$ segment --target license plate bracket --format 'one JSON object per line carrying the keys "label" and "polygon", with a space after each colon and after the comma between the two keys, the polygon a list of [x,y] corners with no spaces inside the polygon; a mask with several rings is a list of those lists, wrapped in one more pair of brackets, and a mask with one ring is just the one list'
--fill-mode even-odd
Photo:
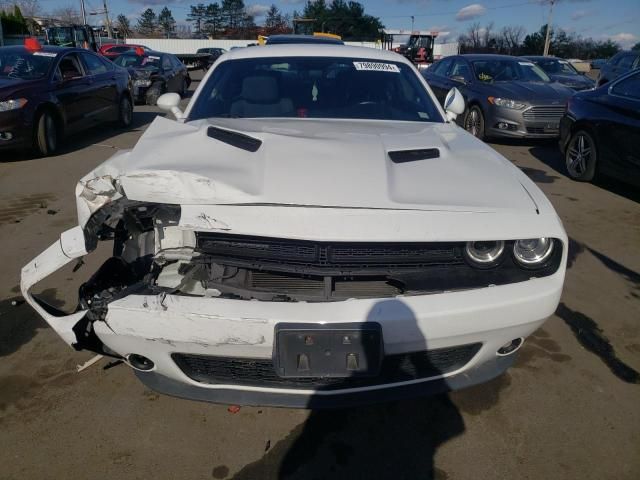
{"label": "license plate bracket", "polygon": [[373,376],[378,375],[383,357],[383,342],[381,325],[375,322],[358,323],[318,324],[282,323],[275,325],[274,365],[277,374],[282,377],[313,378],[323,377],[334,378]]}

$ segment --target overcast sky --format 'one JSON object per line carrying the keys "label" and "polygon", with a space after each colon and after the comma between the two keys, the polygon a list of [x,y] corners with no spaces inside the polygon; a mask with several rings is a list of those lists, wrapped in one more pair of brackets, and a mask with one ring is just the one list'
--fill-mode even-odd
{"label": "overcast sky", "polygon": [[[441,32],[449,32],[449,36],[454,37],[466,30],[471,23],[478,21],[483,25],[492,21],[497,29],[507,25],[522,25],[529,32],[536,31],[545,23],[549,11],[548,0],[496,0],[492,1],[426,0],[366,0],[362,2],[367,13],[379,17],[388,28],[411,28],[411,15],[415,17],[414,25],[415,29],[437,30]],[[640,0],[559,0],[554,8],[553,23],[568,31],[598,40],[609,38],[619,42],[623,47],[628,47],[640,41]],[[183,23],[190,5],[199,2],[187,0],[108,0],[109,9],[116,15],[122,12],[134,20],[147,6],[159,11],[166,5],[170,8],[179,23]],[[259,25],[271,3],[275,3],[283,12],[290,13],[295,9],[303,11],[305,0],[279,0],[272,2],[265,0],[244,0]],[[50,11],[60,6],[79,5],[79,0],[40,0],[43,7]],[[101,8],[101,0],[85,0],[88,10]]]}

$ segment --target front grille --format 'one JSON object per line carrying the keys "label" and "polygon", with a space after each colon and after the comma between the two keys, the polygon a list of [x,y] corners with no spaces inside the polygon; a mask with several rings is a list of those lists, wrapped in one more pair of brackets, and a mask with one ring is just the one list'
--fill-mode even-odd
{"label": "front grille", "polygon": [[251,271],[248,287],[253,290],[258,290],[289,295],[314,294],[337,298],[382,298],[394,296],[402,293],[401,289],[393,285],[385,278],[374,277],[348,278],[341,277],[331,278],[327,281],[322,277],[305,277],[262,271]]}
{"label": "front grille", "polygon": [[463,262],[461,251],[463,244],[435,242],[429,243],[376,243],[320,242],[272,238],[252,237],[218,234],[207,232],[196,232],[198,251],[216,258],[236,259],[258,264],[285,263],[289,265],[305,265],[317,267],[418,267],[445,264],[458,264]]}
{"label": "front grille", "polygon": [[527,127],[526,129],[528,133],[533,134],[550,134],[557,133],[558,129],[549,129],[542,127]]}
{"label": "front grille", "polygon": [[565,110],[565,105],[550,105],[548,106],[534,106],[528,109],[523,112],[523,118],[528,121],[559,121]]}
{"label": "front grille", "polygon": [[285,378],[277,376],[271,359],[252,359],[233,357],[223,357],[196,355],[177,353],[172,354],[172,358],[181,370],[191,379],[204,384],[223,384],[243,386],[324,390],[338,390],[396,383],[441,375],[460,369],[470,361],[480,349],[481,343],[465,345],[410,353],[386,356],[383,361],[379,375],[374,377],[318,378]]}

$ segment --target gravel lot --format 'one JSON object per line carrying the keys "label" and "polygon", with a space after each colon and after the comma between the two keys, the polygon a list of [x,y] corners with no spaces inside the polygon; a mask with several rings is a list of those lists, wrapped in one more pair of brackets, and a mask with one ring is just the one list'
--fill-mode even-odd
{"label": "gravel lot", "polygon": [[[16,154],[0,153],[0,241],[3,263],[0,276],[0,479],[175,478],[196,479],[336,478],[451,479],[640,479],[640,259],[640,193],[611,180],[593,185],[576,183],[566,177],[555,143],[501,143],[492,146],[525,171],[546,193],[562,218],[571,240],[569,268],[562,301],[555,315],[524,346],[514,369],[490,383],[451,394],[347,410],[315,411],[244,407],[234,415],[223,406],[164,397],[144,388],[124,364],[114,365],[105,360],[79,374],[74,367],[93,355],[71,351],[26,304],[11,305],[19,294],[19,268],[58,238],[60,232],[76,224],[73,188],[79,178],[121,148],[131,148],[158,111],[151,107],[136,107],[134,129],[115,133],[108,126],[71,139],[61,154],[47,159],[18,158]],[[92,255],[82,269],[61,271],[39,285],[47,299],[57,298],[61,306],[73,307],[78,287],[102,261],[101,255]]]}

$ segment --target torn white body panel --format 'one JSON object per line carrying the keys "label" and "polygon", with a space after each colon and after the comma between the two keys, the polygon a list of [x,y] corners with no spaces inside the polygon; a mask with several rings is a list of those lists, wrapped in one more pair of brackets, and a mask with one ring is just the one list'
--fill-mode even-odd
{"label": "torn white body panel", "polygon": [[86,254],[85,241],[79,226],[62,233],[61,238],[30,262],[22,268],[20,288],[25,299],[47,322],[56,333],[58,333],[67,344],[71,345],[76,342],[76,337],[72,329],[86,314],[86,311],[80,311],[68,316],[55,316],[35,300],[30,289],[38,282],[66,265],[75,259],[81,257]]}

